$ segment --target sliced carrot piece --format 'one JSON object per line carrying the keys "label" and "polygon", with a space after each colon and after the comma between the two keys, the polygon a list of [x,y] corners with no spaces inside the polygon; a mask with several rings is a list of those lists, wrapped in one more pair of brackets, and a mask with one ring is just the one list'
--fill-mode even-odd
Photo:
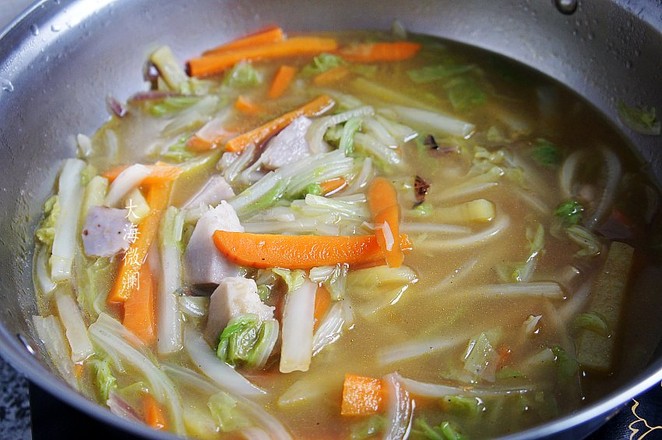
{"label": "sliced carrot piece", "polygon": [[345,377],[343,384],[341,411],[341,415],[346,416],[362,416],[375,414],[380,412],[383,399],[383,385],[381,379],[351,374],[347,373]]}
{"label": "sliced carrot piece", "polygon": [[333,178],[326,181],[320,183],[321,191],[323,195],[330,195],[334,194],[347,186],[347,182],[345,178],[341,177],[336,177],[338,178]]}
{"label": "sliced carrot piece", "polygon": [[319,286],[316,292],[315,298],[314,315],[314,329],[316,330],[330,307],[331,303],[331,296],[328,290],[323,286]]}
{"label": "sliced carrot piece", "polygon": [[155,294],[154,278],[148,264],[144,263],[140,269],[138,283],[124,303],[124,310],[123,325],[141,339],[146,345],[152,346],[156,339]]}
{"label": "sliced carrot piece", "polygon": [[343,79],[348,76],[350,72],[348,68],[344,66],[338,66],[321,73],[317,75],[313,78],[313,84],[320,86],[326,86],[337,82]]}
{"label": "sliced carrot piece", "polygon": [[273,26],[234,40],[228,43],[223,44],[204,52],[205,55],[218,54],[232,50],[271,43],[279,42],[285,40],[285,35],[281,27]]}
{"label": "sliced carrot piece", "polygon": [[299,116],[309,116],[307,117],[317,116],[329,110],[336,103],[333,99],[326,95],[322,95],[294,110],[272,120],[248,132],[235,137],[226,142],[225,147],[226,151],[235,152],[240,152],[251,143],[260,144],[279,132]]}
{"label": "sliced carrot piece", "polygon": [[165,430],[167,425],[166,424],[166,419],[163,408],[160,405],[156,400],[151,394],[145,394],[143,398],[143,411],[144,415],[145,423],[151,427],[158,430]]}
{"label": "sliced carrot piece", "polygon": [[268,97],[274,99],[282,96],[284,92],[288,89],[294,78],[297,72],[297,69],[291,66],[283,65],[279,67],[273,79],[270,88],[268,92]]}
{"label": "sliced carrot piece", "polygon": [[256,115],[264,112],[263,108],[257,104],[252,102],[242,95],[240,95],[235,102],[234,107],[239,111],[245,114],[250,115]]}
{"label": "sliced carrot piece", "polygon": [[136,240],[130,246],[121,262],[116,278],[107,299],[108,303],[123,303],[133,294],[140,282],[140,272],[150,247],[157,235],[162,215],[168,205],[172,186],[172,182],[163,182],[147,186],[146,200],[150,207],[150,213],[137,225],[138,231]]}
{"label": "sliced carrot piece", "polygon": [[315,55],[324,52],[334,52],[338,46],[336,40],[331,38],[315,37],[295,37],[278,42],[249,47],[239,48],[216,54],[212,54],[188,60],[188,70],[190,75],[195,77],[208,76],[220,73],[241,61],[254,61],[298,56]]}
{"label": "sliced carrot piece", "polygon": [[385,61],[399,61],[411,58],[417,54],[421,47],[419,43],[404,41],[397,41],[395,42],[381,42],[357,44],[345,47],[339,50],[341,56],[345,59],[352,62],[360,62],[365,63]]}
{"label": "sliced carrot piece", "polygon": [[[150,174],[142,180],[141,184],[145,185],[149,185],[166,181],[173,181],[182,173],[182,169],[180,167],[162,162],[158,162],[152,165],[146,165],[150,170]],[[106,178],[112,183],[129,165],[121,165],[109,169],[100,174]]]}
{"label": "sliced carrot piece", "polygon": [[[214,242],[221,253],[229,260],[239,265],[256,268],[267,268],[280,267],[294,269],[309,269],[313,267],[346,263],[352,266],[362,266],[380,262],[384,262],[385,257],[374,235],[352,236],[332,236],[257,234],[216,230],[213,236]],[[400,238],[399,245],[405,249],[411,249],[411,244],[404,233]]]}
{"label": "sliced carrot piece", "polygon": [[385,254],[387,264],[391,267],[400,267],[404,260],[404,255],[397,239],[399,232],[400,210],[397,198],[397,193],[392,183],[385,178],[381,177],[376,177],[370,184],[367,191],[367,198],[368,204],[375,226],[375,234],[379,245]]}

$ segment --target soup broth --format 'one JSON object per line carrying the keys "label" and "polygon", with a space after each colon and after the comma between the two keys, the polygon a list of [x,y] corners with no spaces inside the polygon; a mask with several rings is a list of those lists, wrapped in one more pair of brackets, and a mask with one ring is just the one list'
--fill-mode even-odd
{"label": "soup broth", "polygon": [[568,413],[603,395],[619,372],[622,316],[634,259],[645,262],[653,254],[651,243],[642,244],[657,215],[658,194],[619,135],[590,106],[549,78],[494,54],[434,38],[370,32],[337,33],[285,38],[276,27],[245,39],[188,61],[188,76],[167,47],[152,53],[145,72],[151,87],[121,103],[110,97],[111,119],[92,136],[78,135],[79,158],[66,161],[38,232],[34,273],[40,313],[34,324],[57,370],[69,384],[119,415],[194,438],[406,438],[487,438],[520,431]]}

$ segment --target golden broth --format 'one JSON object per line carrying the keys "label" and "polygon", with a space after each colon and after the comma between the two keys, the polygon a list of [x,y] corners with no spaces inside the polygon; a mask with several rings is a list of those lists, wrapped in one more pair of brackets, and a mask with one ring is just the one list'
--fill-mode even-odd
{"label": "golden broth", "polygon": [[[597,204],[605,178],[600,158],[602,148],[614,153],[622,165],[624,178],[617,194],[639,188],[651,192],[653,188],[640,173],[637,162],[625,152],[623,140],[588,105],[550,79],[496,55],[449,42],[414,36],[424,46],[414,58],[399,62],[349,63],[347,77],[327,85],[314,85],[315,74],[304,74],[312,56],[252,64],[262,78],[258,85],[234,89],[221,74],[204,83],[216,109],[231,108],[238,93],[263,108],[256,117],[233,110],[226,124],[241,133],[296,107],[325,92],[340,102],[332,112],[345,110],[348,95],[377,109],[385,108],[384,117],[412,127],[419,136],[396,147],[402,165],[377,165],[375,169],[395,183],[402,215],[401,226],[414,244],[404,263],[416,273],[417,283],[407,283],[403,292],[381,286],[353,288],[350,280],[345,296],[352,306],[354,320],[336,341],[314,356],[308,372],[279,373],[277,352],[263,371],[238,370],[268,393],[260,402],[287,427],[295,438],[346,438],[370,416],[340,416],[343,379],[346,372],[378,378],[393,372],[421,382],[446,384],[473,390],[526,390],[496,396],[465,394],[472,404],[410,395],[414,402],[412,438],[425,438],[415,420],[423,419],[432,427],[448,421],[467,438],[492,437],[524,429],[569,412],[604,394],[605,378],[619,376],[618,361],[612,371],[587,375],[580,365],[564,378],[563,369],[573,365],[577,330],[576,315],[589,311],[590,300],[572,299],[599,277],[608,252],[609,232],[595,227],[599,254],[592,256],[576,256],[583,248],[565,235],[554,210],[568,198],[559,190],[559,176],[564,162],[575,150],[586,149],[580,176],[582,196]],[[189,161],[196,157],[182,143],[218,110],[176,127],[190,105],[155,116],[154,106],[164,100],[153,98],[129,101],[125,117],[114,117],[92,137],[92,150],[85,160],[100,171],[131,163],[178,162],[165,154],[177,142]],[[475,124],[475,129],[464,139],[393,118],[388,107],[413,104]],[[534,294],[494,292],[500,284],[517,284],[512,275],[532,254],[532,240],[538,227],[543,229],[544,242],[525,281],[532,283],[554,283],[562,289],[561,299]],[[482,334],[495,342],[491,350],[499,356],[495,381],[468,372],[465,363],[468,344]],[[217,169],[220,153],[209,152],[207,160],[177,182],[170,203],[180,208]],[[644,198],[639,205],[617,201],[599,221],[604,224],[616,211],[628,218],[628,236],[620,239],[636,245],[652,219],[643,217],[648,201]],[[496,209],[496,215],[485,221],[445,221],[434,211],[478,199],[488,200]],[[287,95],[274,100],[265,98],[273,73],[284,62],[297,67],[299,72]],[[186,413],[202,414],[198,420],[214,420],[206,406],[209,395],[182,384],[178,390]],[[92,398],[99,398],[94,372],[85,360],[79,387]],[[429,343],[430,349],[401,360],[385,360],[394,348]],[[333,33],[342,44],[392,38],[378,33]],[[139,371],[113,369],[119,390],[144,380]],[[440,65],[447,70],[435,79],[416,83],[409,72]],[[534,156],[540,138],[552,144],[556,155],[550,163],[542,163]],[[420,176],[429,186],[423,206],[416,203],[413,177]],[[158,359],[198,370],[184,351]],[[184,415],[189,436],[213,437],[215,432],[196,425]],[[51,295],[41,292],[41,315],[57,314]],[[287,288],[277,281],[268,302],[276,304]],[[205,319],[183,315],[186,322],[203,330]],[[284,402],[283,396],[291,396],[297,386],[302,391],[297,401]],[[121,320],[120,308],[110,307],[106,312]],[[232,184],[237,194],[249,185],[238,181]],[[527,331],[525,322],[533,316],[540,320]],[[380,95],[365,83],[393,92]],[[422,141],[433,134],[437,149]],[[191,290],[184,274],[181,292]],[[356,147],[359,160],[371,155]],[[349,183],[359,175],[357,167],[348,177]],[[442,231],[429,225],[454,225]],[[466,239],[483,232],[484,240]],[[291,200],[278,201],[279,206],[288,207]],[[258,277],[257,271],[248,269],[247,276]],[[95,321],[84,313],[86,326]],[[501,172],[500,176],[485,178],[490,172]],[[608,331],[618,341],[617,328]],[[594,208],[587,202],[586,215]],[[343,190],[331,197],[343,198]],[[367,233],[360,223],[355,229]],[[572,360],[564,364],[563,353]],[[474,187],[464,195],[460,190]]]}

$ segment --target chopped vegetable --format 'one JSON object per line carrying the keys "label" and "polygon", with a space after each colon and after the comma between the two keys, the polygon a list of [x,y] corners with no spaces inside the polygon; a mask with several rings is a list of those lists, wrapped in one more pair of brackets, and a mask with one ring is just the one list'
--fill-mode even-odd
{"label": "chopped vegetable", "polygon": [[460,65],[448,64],[439,64],[430,66],[426,66],[419,69],[411,70],[407,71],[407,74],[412,81],[418,84],[423,84],[447,78],[465,73],[475,69],[475,66],[471,65]]}
{"label": "chopped vegetable", "polygon": [[64,327],[67,340],[71,349],[71,357],[73,362],[77,364],[82,362],[94,353],[94,348],[89,338],[87,328],[77,304],[66,287],[62,287],[55,291],[55,301],[57,308],[57,312]]}
{"label": "chopped vegetable", "polygon": [[328,290],[323,286],[318,287],[315,295],[314,312],[314,329],[316,330],[319,326],[322,320],[331,306],[331,296]]}
{"label": "chopped vegetable", "polygon": [[469,111],[485,103],[487,98],[486,94],[480,87],[476,81],[471,78],[463,77],[458,77],[453,79],[444,85],[448,95],[448,97],[454,109],[460,111]]}
{"label": "chopped vegetable", "polygon": [[285,39],[284,31],[279,26],[273,26],[245,36],[236,39],[232,41],[213,48],[205,52],[205,55],[216,54],[238,49],[242,48],[259,46],[264,44],[280,42]]}
{"label": "chopped vegetable", "polygon": [[344,66],[338,66],[336,67],[321,73],[317,75],[313,78],[313,83],[318,86],[326,86],[338,82],[342,80],[350,74],[350,72],[348,68]]}
{"label": "chopped vegetable", "polygon": [[51,277],[54,282],[66,281],[71,277],[72,267],[77,240],[76,236],[78,231],[79,217],[83,195],[83,190],[81,182],[82,174],[86,163],[77,159],[66,159],[58,180],[58,198],[59,214],[55,216],[55,222],[53,235],[52,254],[50,259],[51,271]]}
{"label": "chopped vegetable", "polygon": [[618,114],[622,121],[631,129],[639,133],[647,135],[659,135],[662,131],[662,125],[656,116],[656,108],[643,106],[639,107],[626,105],[623,101],[619,101],[617,105]]}
{"label": "chopped vegetable", "polygon": [[337,55],[332,54],[328,53],[323,53],[314,57],[311,64],[306,65],[303,69],[302,73],[307,76],[311,76],[320,74],[329,70],[342,66],[346,63],[343,58]]}
{"label": "chopped vegetable", "polygon": [[138,235],[136,239],[131,245],[120,265],[119,271],[108,298],[109,303],[125,302],[139,287],[140,271],[152,243],[157,235],[161,217],[168,204],[172,185],[168,183],[150,185],[147,194],[147,200],[151,209],[150,213],[138,226]]}
{"label": "chopped vegetable", "polygon": [[277,133],[288,125],[295,119],[301,116],[318,116],[333,107],[334,101],[326,95],[322,95],[312,101],[269,122],[248,132],[231,139],[225,145],[226,151],[235,152],[240,152],[251,143],[258,145]]}
{"label": "chopped vegetable", "polygon": [[147,393],[143,399],[143,410],[145,422],[154,429],[159,430],[165,430],[167,426],[165,415],[163,410],[159,404],[156,400],[151,394]]}
{"label": "chopped vegetable", "polygon": [[575,200],[571,199],[563,202],[558,205],[553,214],[558,217],[561,221],[563,226],[566,227],[579,224],[581,222],[584,210],[583,204]]}
{"label": "chopped vegetable", "polygon": [[554,168],[559,166],[562,161],[562,155],[557,146],[548,140],[543,138],[537,138],[533,144],[531,152],[532,158],[540,165],[547,168]]}
{"label": "chopped vegetable", "polygon": [[496,208],[493,202],[485,199],[478,199],[451,206],[434,208],[434,212],[438,221],[445,223],[469,223],[473,222],[484,223],[492,221],[496,215]]}
{"label": "chopped vegetable", "polygon": [[[611,333],[618,330],[622,308],[625,300],[625,291],[631,269],[634,251],[632,247],[626,244],[618,242],[612,242],[604,265],[592,286],[590,303],[588,307],[588,311],[599,315],[604,321]],[[591,371],[609,371],[613,362],[614,352],[614,338],[602,335],[590,329],[581,330],[576,339],[577,349],[577,360],[582,367]]]}
{"label": "chopped vegetable", "polygon": [[417,418],[414,423],[414,432],[421,435],[424,439],[431,440],[462,440],[466,438],[449,422],[445,421],[436,426],[432,427],[422,418]]}
{"label": "chopped vegetable", "polygon": [[225,392],[221,391],[211,396],[208,401],[208,406],[211,412],[217,420],[219,427],[222,432],[228,432],[235,431],[252,425],[239,406],[239,402],[232,396]]}
{"label": "chopped vegetable", "polygon": [[380,42],[356,44],[341,48],[339,52],[342,57],[349,61],[354,62],[368,63],[386,61],[399,61],[411,58],[417,54],[421,47],[419,43],[404,41],[397,41],[393,42]]}
{"label": "chopped vegetable", "polygon": [[312,55],[336,50],[338,44],[334,39],[319,37],[295,37],[286,40],[249,47],[237,48],[223,53],[211,54],[189,60],[188,67],[190,75],[197,77],[213,75],[219,73],[241,61],[254,61],[304,55]]}
{"label": "chopped vegetable", "polygon": [[154,344],[157,335],[156,330],[155,301],[155,290],[154,279],[148,263],[143,263],[139,270],[137,284],[130,294],[124,302],[124,310],[123,325],[137,336],[148,346]]}
{"label": "chopped vegetable", "polygon": [[352,427],[350,436],[350,440],[363,440],[377,436],[382,432],[385,426],[384,416],[375,414],[371,416],[367,419],[353,426]]}
{"label": "chopped vegetable", "polygon": [[297,289],[301,287],[305,280],[306,275],[303,270],[292,270],[280,268],[275,268],[271,271],[280,277],[286,284],[289,292]]}
{"label": "chopped vegetable", "polygon": [[305,279],[303,284],[296,289],[286,294],[283,309],[283,316],[281,321],[282,329],[282,339],[279,369],[280,373],[290,373],[294,371],[308,371],[311,361],[313,349],[314,321],[315,293],[317,289],[317,285]]}
{"label": "chopped vegetable", "polygon": [[389,267],[400,267],[405,259],[398,239],[399,235],[400,210],[397,198],[397,193],[392,183],[386,179],[381,177],[376,177],[370,184],[367,191],[367,199],[369,207],[375,227],[375,234],[380,248],[384,253],[386,257],[386,261]]}
{"label": "chopped vegetable", "polygon": [[382,380],[377,378],[368,377],[347,373],[344,378],[342,396],[341,415],[346,416],[362,416],[374,414],[380,412],[383,398],[383,389]]}
{"label": "chopped vegetable", "polygon": [[243,113],[247,115],[258,115],[264,112],[264,109],[259,105],[251,101],[243,95],[239,95],[234,104],[234,108]]}
{"label": "chopped vegetable", "polygon": [[600,313],[596,312],[585,312],[587,313],[582,313],[576,316],[573,321],[573,324],[576,329],[583,329],[587,330],[592,331],[604,337],[608,337],[610,332],[609,328],[604,317]]}
{"label": "chopped vegetable", "polygon": [[111,391],[117,388],[117,381],[111,370],[110,362],[106,357],[103,360],[93,359],[89,363],[95,373],[95,382],[97,389],[100,402],[104,403],[108,400]]}
{"label": "chopped vegetable", "polygon": [[[331,265],[346,263],[352,266],[363,266],[370,265],[384,261],[384,254],[378,244],[375,236],[322,236],[302,235],[296,236],[246,233],[223,231],[216,231],[213,236],[215,245],[224,256],[237,264],[257,268],[283,267],[291,269],[309,269],[316,266]],[[406,235],[399,235],[399,245],[403,251],[409,250],[411,245]]]}
{"label": "chopped vegetable", "polygon": [[232,319],[221,333],[216,355],[222,360],[233,366],[241,365],[251,368],[259,369],[263,368],[275,345],[278,338],[278,324],[273,320],[261,321],[258,315],[252,314],[243,314]]}
{"label": "chopped vegetable", "polygon": [[551,347],[551,349],[555,357],[555,362],[557,367],[557,371],[559,376],[562,380],[566,380],[572,378],[577,374],[579,370],[579,366],[578,362],[569,355],[562,347],[558,346]]}
{"label": "chopped vegetable", "polygon": [[259,85],[262,81],[261,73],[256,70],[251,63],[242,61],[233,66],[231,70],[226,73],[222,84],[230,88],[243,89],[250,88]]}
{"label": "chopped vegetable", "polygon": [[268,97],[274,99],[282,96],[285,92],[290,86],[297,72],[297,68],[287,65],[281,65],[275,74],[268,92]]}

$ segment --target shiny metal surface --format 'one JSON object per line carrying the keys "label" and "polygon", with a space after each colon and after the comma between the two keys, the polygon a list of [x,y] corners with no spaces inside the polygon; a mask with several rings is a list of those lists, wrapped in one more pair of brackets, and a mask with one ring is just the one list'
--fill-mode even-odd
{"label": "shiny metal surface", "polygon": [[[30,355],[17,335],[33,348],[41,346],[33,337],[30,317],[36,310],[31,285],[32,233],[62,158],[73,156],[75,133],[92,133],[107,117],[103,98],[109,93],[122,100],[145,86],[140,71],[148,52],[158,45],[168,44],[182,60],[215,44],[268,24],[278,23],[291,32],[302,31],[369,28],[388,29],[395,18],[412,31],[440,36],[498,52],[532,67],[560,81],[584,97],[619,127],[658,181],[662,181],[662,139],[639,135],[622,126],[616,117],[615,104],[618,100],[662,108],[662,3],[658,0],[579,1],[574,13],[562,14],[552,1],[425,0],[416,2],[365,0],[251,2],[239,0],[191,0],[187,1],[109,0],[88,1],[52,0],[38,2],[0,36],[0,204],[2,211],[0,218],[0,346],[6,358],[40,386],[96,417],[141,435],[156,436],[151,430],[120,419],[78,395],[49,373],[43,355]],[[546,437],[581,438],[629,399],[662,380],[662,356],[657,356],[645,370],[635,372],[618,390],[580,412],[510,438]],[[654,280],[642,280],[640,289],[655,285]],[[658,332],[660,324],[652,324],[651,331]]]}

